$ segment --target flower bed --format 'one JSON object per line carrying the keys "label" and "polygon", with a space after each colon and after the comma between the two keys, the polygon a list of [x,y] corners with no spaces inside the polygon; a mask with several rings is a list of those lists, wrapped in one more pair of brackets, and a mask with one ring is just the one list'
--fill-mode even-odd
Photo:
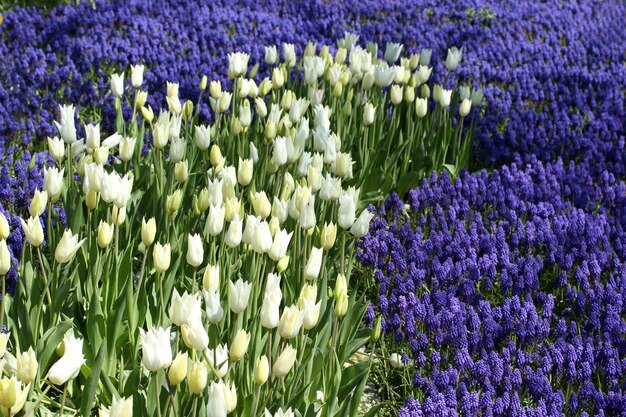
{"label": "flower bed", "polygon": [[626,348],[622,336],[626,328],[626,293],[623,202],[626,195],[625,183],[608,180],[594,187],[581,170],[572,165],[532,163],[521,169],[506,166],[490,175],[485,172],[461,175],[453,184],[447,175],[437,176],[410,192],[407,207],[394,195],[387,200],[360,246],[358,259],[372,268],[378,294],[366,316],[371,321],[380,313],[384,330],[392,339],[383,355],[400,350],[412,374],[413,394],[400,415],[494,415],[620,415],[626,412]]}

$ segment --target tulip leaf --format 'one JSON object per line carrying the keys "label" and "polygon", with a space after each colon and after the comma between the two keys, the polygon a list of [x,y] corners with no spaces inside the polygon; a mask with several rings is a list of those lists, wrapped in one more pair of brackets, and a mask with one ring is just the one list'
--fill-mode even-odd
{"label": "tulip leaf", "polygon": [[338,392],[338,398],[339,402],[343,402],[360,382],[366,378],[369,370],[369,361],[363,361],[344,369],[341,382],[341,386]]}
{"label": "tulip leaf", "polygon": [[81,415],[86,416],[90,414],[93,406],[98,385],[104,360],[106,356],[106,351],[107,347],[106,344],[102,344],[99,349],[95,362],[91,369],[91,373],[83,390],[83,393],[81,405]]}
{"label": "tulip leaf", "polygon": [[67,320],[60,323],[55,327],[48,330],[39,341],[37,345],[37,350],[38,354],[37,357],[40,365],[39,369],[40,373],[49,368],[50,362],[57,346],[62,340],[65,334],[72,326],[72,320]]}

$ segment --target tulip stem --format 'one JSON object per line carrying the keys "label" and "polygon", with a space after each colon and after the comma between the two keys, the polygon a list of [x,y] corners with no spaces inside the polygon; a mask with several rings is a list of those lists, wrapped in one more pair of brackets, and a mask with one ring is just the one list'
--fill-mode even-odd
{"label": "tulip stem", "polygon": [[[5,306],[6,286],[6,275],[2,275],[1,277],[2,281],[2,298],[0,302],[0,329],[1,329],[4,323],[4,312]],[[8,330],[8,325],[7,327],[7,332]]]}
{"label": "tulip stem", "polygon": [[165,308],[163,290],[163,273],[158,273],[159,293],[160,295],[161,321],[163,321],[165,317]]}
{"label": "tulip stem", "polygon": [[155,372],[155,379],[154,377],[155,385],[154,383],[155,393],[155,400],[157,407],[157,413],[158,417],[161,417],[161,411],[159,397],[158,375],[158,370],[156,374]]}
{"label": "tulip stem", "polygon": [[139,279],[137,284],[135,298],[135,305],[137,304],[138,300],[139,293],[142,284],[145,267],[148,251],[149,247],[146,247],[144,253],[142,264],[140,271]]}
{"label": "tulip stem", "polygon": [[197,406],[198,396],[194,396],[193,408],[193,412],[192,416],[197,416]]}
{"label": "tulip stem", "polygon": [[64,388],[61,401],[59,413],[62,417],[63,413],[65,404],[65,402],[67,391],[67,384],[68,386],[67,382],[64,386]]}
{"label": "tulip stem", "polygon": [[257,414],[257,412],[259,401],[261,387],[259,384],[256,388],[254,405],[253,410],[253,414],[252,412],[251,417],[255,417]]}
{"label": "tulip stem", "polygon": [[52,304],[52,302],[49,290],[49,284],[47,275],[43,264],[41,250],[39,246],[38,245],[37,249],[40,267],[42,272],[42,275],[44,279],[45,288],[44,289],[47,298],[48,304]]}

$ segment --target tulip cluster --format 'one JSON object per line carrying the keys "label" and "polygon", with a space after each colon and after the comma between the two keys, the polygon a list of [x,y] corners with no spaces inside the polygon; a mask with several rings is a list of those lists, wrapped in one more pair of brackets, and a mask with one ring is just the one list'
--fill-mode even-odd
{"label": "tulip cluster", "polygon": [[[273,56],[276,47],[267,48],[266,64],[272,65],[271,75],[256,86],[247,53],[232,53],[228,70],[235,91],[224,91],[220,82],[201,80],[198,104],[180,100],[177,83],[166,83],[167,108],[156,113],[146,102],[142,65],[112,76],[110,90],[117,109],[116,130],[101,140],[105,123],[85,124],[82,138],[76,123],[76,107],[62,105],[57,126],[58,136],[47,141],[50,158],[17,230],[0,223],[3,240],[19,232],[25,239],[18,268],[24,278],[7,309],[7,328],[24,327],[17,335],[16,345],[57,346],[58,361],[31,380],[48,400],[35,405],[50,409],[50,404],[80,404],[82,414],[99,405],[100,416],[161,415],[199,415],[226,416],[244,411],[252,416],[321,413],[337,415],[358,402],[370,369],[368,364],[347,361],[368,340],[369,330],[363,327],[364,295],[351,287],[354,242],[367,234],[373,215],[361,196],[366,171],[350,155],[350,128],[360,132],[395,123],[400,117],[369,116],[371,102],[382,109],[393,104],[386,103],[388,64],[359,46],[341,47],[333,57],[325,47],[318,57],[313,46],[299,62],[291,45],[283,45],[284,62]],[[352,101],[367,100],[363,116],[341,115],[342,95],[330,92],[340,84]],[[0,271],[6,274],[13,264],[7,244],[0,240]],[[199,124],[199,108],[207,101],[215,116],[213,125]],[[43,366],[49,367],[53,351],[44,347],[36,352]],[[406,59],[393,72],[415,78]],[[304,85],[290,72],[298,63],[304,67]],[[68,222],[61,228],[60,215],[50,207],[64,206]],[[390,44],[387,59],[398,60],[401,51]],[[360,388],[352,391],[340,390],[347,378]],[[133,113],[126,118],[122,103],[132,103]],[[153,144],[143,153],[142,143]]]}

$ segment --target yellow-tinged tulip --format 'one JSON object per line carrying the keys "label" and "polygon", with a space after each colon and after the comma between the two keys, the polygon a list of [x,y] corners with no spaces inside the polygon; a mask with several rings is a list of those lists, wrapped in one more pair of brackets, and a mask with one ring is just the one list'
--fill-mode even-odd
{"label": "yellow-tinged tulip", "polygon": [[37,247],[41,245],[43,241],[43,229],[38,216],[29,218],[26,222],[20,218],[23,230],[27,240],[32,246]]}
{"label": "yellow-tinged tulip", "polygon": [[101,249],[105,249],[110,243],[113,237],[114,230],[114,226],[105,222],[101,220],[98,226],[98,232],[97,241],[98,245]]}
{"label": "yellow-tinged tulip", "polygon": [[10,332],[8,333],[0,333],[0,358],[4,357],[4,356],[6,352],[6,348],[10,334]]}
{"label": "yellow-tinged tulip", "polygon": [[157,271],[163,273],[169,268],[171,260],[171,252],[169,243],[162,245],[157,242],[154,248],[153,253],[153,262],[154,266]]}
{"label": "yellow-tinged tulip", "polygon": [[183,195],[181,189],[177,189],[174,193],[167,196],[166,201],[166,211],[169,216],[173,215],[177,213],[180,208],[182,204],[182,199]]}
{"label": "yellow-tinged tulip", "polygon": [[237,175],[237,179],[240,185],[247,186],[251,181],[253,174],[253,159],[243,159],[239,158],[239,162]]}
{"label": "yellow-tinged tulip", "polygon": [[0,241],[0,275],[6,275],[10,269],[11,265],[10,253],[9,253],[6,241],[4,239]]}
{"label": "yellow-tinged tulip", "polygon": [[141,234],[142,242],[144,246],[149,247],[154,241],[155,236],[156,232],[156,224],[154,216],[146,222],[144,217],[142,220]]}
{"label": "yellow-tinged tulip", "polygon": [[347,312],[349,300],[348,299],[347,293],[342,293],[336,297],[335,304],[335,315],[338,317],[344,317]]}
{"label": "yellow-tinged tulip", "polygon": [[210,160],[213,167],[215,168],[222,165],[224,162],[224,158],[221,152],[221,150],[219,146],[215,144],[211,146],[210,153]]}
{"label": "yellow-tinged tulip", "polygon": [[288,345],[279,355],[276,359],[272,367],[272,373],[274,377],[278,378],[282,378],[287,375],[292,368],[295,362],[297,354],[297,350]]}
{"label": "yellow-tinged tulip", "polygon": [[22,384],[13,376],[9,379],[5,377],[0,380],[0,409],[4,416],[9,416],[16,415],[23,407],[29,392],[29,384],[22,388]]}
{"label": "yellow-tinged tulip", "polygon": [[254,380],[257,385],[263,385],[267,380],[269,376],[269,363],[268,359],[266,355],[263,355],[257,360],[254,372]]}
{"label": "yellow-tinged tulip", "polygon": [[219,265],[207,265],[203,277],[203,288],[208,291],[208,290],[219,291],[220,283],[220,269]]}
{"label": "yellow-tinged tulip", "polygon": [[247,351],[250,340],[251,335],[242,329],[240,329],[236,334],[232,342],[230,347],[229,356],[231,361],[236,362],[244,356]]}
{"label": "yellow-tinged tulip", "polygon": [[296,305],[292,305],[284,308],[278,326],[279,333],[282,338],[289,339],[295,337],[299,331],[302,326],[303,320],[303,314]]}
{"label": "yellow-tinged tulip", "polygon": [[226,409],[227,413],[230,413],[236,409],[237,405],[237,394],[236,387],[232,381],[229,386],[224,383],[222,386],[224,391],[224,397],[226,405]]}
{"label": "yellow-tinged tulip", "polygon": [[183,183],[187,180],[189,175],[188,170],[188,163],[187,159],[179,162],[178,161],[175,165],[174,170],[174,174],[176,179],[179,183]]}
{"label": "yellow-tinged tulip", "polygon": [[199,395],[203,391],[207,384],[208,374],[208,370],[207,366],[204,362],[198,361],[190,361],[187,376],[188,385],[193,394]]}
{"label": "yellow-tinged tulip", "polygon": [[290,256],[285,256],[279,260],[277,264],[277,268],[278,272],[282,273],[283,272],[286,270],[289,264]]}
{"label": "yellow-tinged tulip", "polygon": [[0,239],[7,239],[9,235],[10,231],[8,222],[4,214],[0,212]]}
{"label": "yellow-tinged tulip", "polygon": [[171,385],[178,385],[184,380],[187,375],[188,369],[188,354],[179,352],[174,360],[171,365],[168,371],[168,380]]}
{"label": "yellow-tinged tulip", "polygon": [[97,206],[99,199],[99,193],[91,189],[87,191],[85,199],[85,200],[86,205],[89,211],[94,210]]}
{"label": "yellow-tinged tulip", "polygon": [[154,114],[152,109],[151,106],[148,105],[147,107],[141,107],[141,112],[144,119],[149,123],[151,123],[154,117]]}
{"label": "yellow-tinged tulip", "polygon": [[126,218],[126,208],[124,207],[119,208],[115,205],[114,204],[112,211],[112,219],[114,224],[118,226],[121,226],[124,222]]}
{"label": "yellow-tinged tulip", "polygon": [[325,251],[329,251],[334,245],[336,238],[337,230],[337,226],[333,222],[329,223],[325,223],[321,231],[320,238],[320,242],[322,247]]}
{"label": "yellow-tinged tulip", "polygon": [[133,397],[127,398],[113,398],[111,406],[107,408],[103,407],[100,408],[98,413],[99,417],[132,417],[133,403]]}
{"label": "yellow-tinged tulip", "polygon": [[73,234],[70,229],[66,229],[61,239],[57,245],[55,252],[55,260],[59,263],[66,263],[70,261],[86,239],[82,239],[79,243],[78,238],[78,234]]}
{"label": "yellow-tinged tulip", "polygon": [[22,353],[18,353],[16,359],[16,366],[17,374],[20,380],[26,384],[28,384],[36,378],[38,366],[38,362],[34,351],[31,346],[27,351]]}
{"label": "yellow-tinged tulip", "polygon": [[48,195],[46,191],[36,190],[30,204],[29,208],[29,212],[31,217],[40,216],[42,215],[45,209],[48,199]]}

